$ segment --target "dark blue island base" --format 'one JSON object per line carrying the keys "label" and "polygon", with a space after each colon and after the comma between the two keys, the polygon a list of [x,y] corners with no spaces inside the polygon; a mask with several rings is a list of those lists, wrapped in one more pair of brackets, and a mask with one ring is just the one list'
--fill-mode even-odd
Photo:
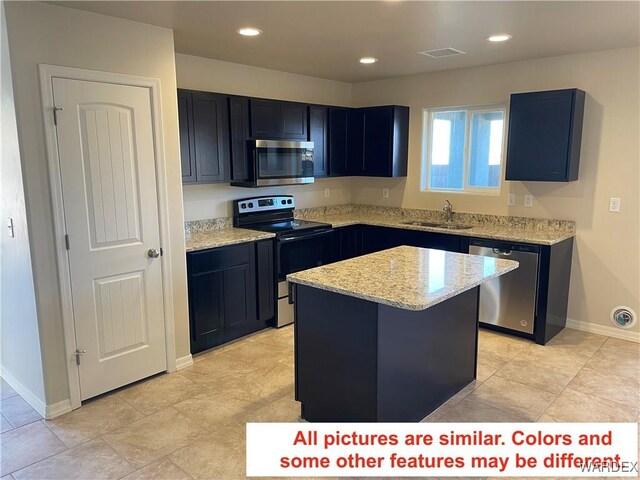
{"label": "dark blue island base", "polygon": [[402,309],[298,284],[295,289],[295,382],[296,400],[301,402],[302,419],[312,422],[418,422],[475,379],[478,342],[478,286],[424,310],[418,311]]}

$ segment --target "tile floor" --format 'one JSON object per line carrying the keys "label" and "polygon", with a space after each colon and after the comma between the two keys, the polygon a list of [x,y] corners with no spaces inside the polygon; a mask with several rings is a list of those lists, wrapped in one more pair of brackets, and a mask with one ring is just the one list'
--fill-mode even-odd
{"label": "tile floor", "polygon": [[[82,408],[51,421],[43,421],[3,380],[2,385],[0,480],[35,479],[223,479],[244,478],[244,423],[250,421],[299,421],[299,406],[293,399],[293,327],[267,330],[196,357],[194,365],[177,373],[161,375],[111,393],[86,403]],[[567,329],[545,347],[534,345],[529,341],[481,330],[478,379],[429,416],[424,421],[451,422],[543,421],[548,422],[637,422],[640,409],[640,344]]]}

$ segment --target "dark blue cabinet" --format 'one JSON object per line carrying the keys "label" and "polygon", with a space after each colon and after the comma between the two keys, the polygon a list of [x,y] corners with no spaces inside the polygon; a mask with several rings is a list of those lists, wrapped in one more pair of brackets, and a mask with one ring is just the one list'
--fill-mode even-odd
{"label": "dark blue cabinet", "polygon": [[314,142],[314,154],[313,158],[314,164],[314,177],[325,177],[329,175],[329,107],[313,105],[309,107],[309,141]]}
{"label": "dark blue cabinet", "polygon": [[251,136],[255,139],[274,139],[297,140],[307,140],[307,112],[308,106],[303,104],[273,100],[257,99],[250,99]]}
{"label": "dark blue cabinet", "polygon": [[578,176],[585,96],[585,92],[578,89],[558,90],[515,94],[511,95],[506,170],[505,180],[530,181],[544,181],[565,182],[577,180]]}
{"label": "dark blue cabinet", "polygon": [[191,351],[195,353],[222,344],[266,327],[268,321],[273,319],[275,311],[275,281],[273,248],[273,241],[269,240],[264,242],[248,243],[187,253],[187,265]]}
{"label": "dark blue cabinet", "polygon": [[180,130],[181,161],[183,177],[183,183],[214,183],[228,181],[229,149],[229,122],[227,96],[205,92],[195,92],[178,90],[178,103]]}
{"label": "dark blue cabinet", "polygon": [[229,101],[230,135],[230,144],[231,148],[230,157],[230,180],[240,182],[249,180],[253,174],[250,170],[253,164],[248,161],[249,150],[247,141],[250,136],[249,113],[249,101],[248,97],[230,96]]}
{"label": "dark blue cabinet", "polygon": [[400,106],[382,106],[351,109],[332,108],[330,112],[330,176],[348,175],[353,176],[398,177],[407,175],[408,135],[409,108]]}

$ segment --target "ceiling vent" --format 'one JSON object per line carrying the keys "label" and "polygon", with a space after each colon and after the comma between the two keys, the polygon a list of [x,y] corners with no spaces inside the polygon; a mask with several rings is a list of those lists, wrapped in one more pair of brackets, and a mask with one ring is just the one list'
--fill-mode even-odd
{"label": "ceiling vent", "polygon": [[422,51],[417,53],[433,58],[438,58],[457,55],[461,55],[465,54],[465,52],[449,47],[443,48],[434,50]]}

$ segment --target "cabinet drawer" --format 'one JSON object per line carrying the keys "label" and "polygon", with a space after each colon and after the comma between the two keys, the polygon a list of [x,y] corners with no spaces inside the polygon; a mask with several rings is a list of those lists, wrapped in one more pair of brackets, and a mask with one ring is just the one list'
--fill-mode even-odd
{"label": "cabinet drawer", "polygon": [[195,252],[188,252],[187,257],[188,274],[195,275],[202,273],[229,268],[238,265],[242,265],[250,263],[251,259],[253,243],[249,242],[238,245],[223,247]]}

